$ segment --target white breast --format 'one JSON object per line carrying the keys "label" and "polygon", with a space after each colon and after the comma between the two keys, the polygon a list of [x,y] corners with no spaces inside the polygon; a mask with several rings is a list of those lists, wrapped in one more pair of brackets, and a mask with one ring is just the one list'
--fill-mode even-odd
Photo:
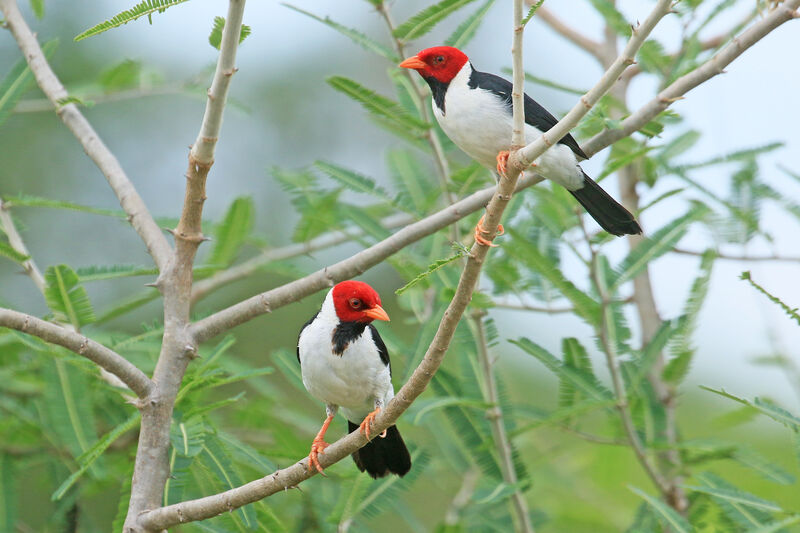
{"label": "white breast", "polygon": [[[468,84],[470,76],[473,70],[470,63],[466,63],[450,83],[445,94],[444,105],[445,113],[433,102],[433,111],[442,129],[457,146],[482,165],[492,170],[496,169],[496,157],[499,151],[508,151],[511,144],[513,121],[510,109],[504,101],[491,91],[479,88],[471,89]],[[535,171],[571,190],[583,187],[583,177],[575,156],[569,147],[559,144],[549,149],[544,155],[535,162],[539,166]],[[525,130],[526,144],[534,141],[541,135],[541,131],[526,123]]]}
{"label": "white breast", "polygon": [[[361,336],[350,343],[340,356],[333,353],[333,333],[338,321],[329,294],[317,318],[302,331],[298,344],[303,383],[312,396],[325,403],[341,407],[343,414],[352,422],[359,423],[374,407],[377,398],[385,404],[394,396],[389,367],[382,362],[372,337],[371,328],[366,328]],[[330,308],[326,309],[328,302]]]}

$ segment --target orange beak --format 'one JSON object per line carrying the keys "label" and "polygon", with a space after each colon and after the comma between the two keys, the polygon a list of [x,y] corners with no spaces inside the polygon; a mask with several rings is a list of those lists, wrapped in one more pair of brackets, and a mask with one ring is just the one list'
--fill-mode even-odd
{"label": "orange beak", "polygon": [[388,315],[384,309],[380,306],[376,306],[376,307],[366,310],[362,313],[368,317],[376,320],[389,321],[390,319]]}
{"label": "orange beak", "polygon": [[416,55],[406,59],[401,62],[398,66],[402,68],[417,69],[422,69],[427,67],[427,64],[423,61]]}

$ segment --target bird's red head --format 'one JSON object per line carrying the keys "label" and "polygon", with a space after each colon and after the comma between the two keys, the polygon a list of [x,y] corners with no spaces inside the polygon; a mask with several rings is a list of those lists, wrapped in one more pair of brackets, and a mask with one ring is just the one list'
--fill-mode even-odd
{"label": "bird's red head", "polygon": [[399,64],[399,67],[415,69],[419,74],[425,78],[434,78],[443,83],[449,83],[468,61],[468,57],[462,52],[456,48],[447,46],[439,46],[422,50],[416,55],[408,58]]}
{"label": "bird's red head", "polygon": [[342,322],[359,322],[368,323],[374,320],[389,320],[389,316],[381,306],[380,296],[371,286],[364,282],[351,280],[339,283],[332,289],[332,297],[336,314]]}

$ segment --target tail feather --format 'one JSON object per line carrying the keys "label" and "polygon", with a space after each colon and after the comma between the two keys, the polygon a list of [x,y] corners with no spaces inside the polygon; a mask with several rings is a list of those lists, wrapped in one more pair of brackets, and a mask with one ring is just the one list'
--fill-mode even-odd
{"label": "tail feather", "polygon": [[570,192],[599,225],[605,230],[613,235],[638,234],[642,233],[641,227],[632,214],[614,199],[584,172],[584,180],[583,187]]}
{"label": "tail feather", "polygon": [[[376,437],[364,446],[352,454],[355,463],[361,472],[365,471],[373,478],[383,477],[391,473],[402,477],[411,469],[411,460],[409,452],[397,428],[394,424],[388,428],[384,438]],[[348,421],[348,427],[350,432],[359,428],[359,424]]]}

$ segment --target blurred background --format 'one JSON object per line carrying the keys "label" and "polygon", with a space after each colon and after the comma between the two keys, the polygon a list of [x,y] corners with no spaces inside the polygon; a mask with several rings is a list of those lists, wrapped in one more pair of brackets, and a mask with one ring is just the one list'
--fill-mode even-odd
{"label": "blurred background", "polygon": [[[395,66],[358,47],[333,30],[278,3],[250,1],[244,15],[252,32],[241,48],[214,167],[208,179],[205,219],[218,221],[234,198],[251,194],[255,203],[255,230],[271,248],[289,243],[297,215],[286,193],[272,177],[271,168],[300,169],[320,159],[356,170],[391,190],[385,157],[401,141],[375,126],[361,108],[324,82],[332,74],[353,78],[385,95],[394,92],[386,73]],[[90,93],[96,77],[125,58],[138,61],[154,89],[141,88],[142,98],[96,98],[84,113],[119,160],[155,217],[177,218],[183,197],[187,148],[197,134],[205,103],[205,92],[217,53],[206,41],[214,17],[225,15],[224,2],[196,0],[153,16],[77,43],[74,35],[130,6],[125,2],[100,1],[89,3],[46,2],[46,17],[37,21],[24,1],[21,9],[41,41],[60,40],[50,62],[72,94]],[[800,304],[797,261],[717,261],[694,341],[698,352],[678,403],[692,405],[691,413],[680,411],[686,432],[708,437],[720,433],[749,442],[796,474],[787,435],[775,424],[758,419],[733,429],[711,420],[732,407],[695,386],[701,384],[749,397],[766,395],[795,410],[800,406],[795,385],[782,369],[755,363],[755,358],[779,354],[797,359],[800,327],[738,277],[743,270],[794,308]],[[792,197],[800,197],[800,183],[781,168],[800,174],[800,106],[800,71],[789,58],[800,48],[798,25],[789,23],[774,31],[719,75],[672,106],[684,119],[684,125],[703,134],[679,160],[700,161],[746,148],[782,141],[784,146],[760,156],[759,178]],[[53,112],[43,111],[41,95],[35,88],[0,128],[0,195],[33,195],[115,210],[119,206],[104,178]],[[627,449],[607,447],[586,455],[585,444],[555,431],[524,451],[533,478],[584,480],[568,486],[536,488],[537,507],[553,509],[592,499],[584,524],[569,522],[572,531],[585,531],[605,520],[605,531],[618,530],[630,521],[634,494],[606,501],[605,490],[617,491],[613,480],[641,476]],[[152,264],[141,242],[124,222],[76,211],[18,208],[14,213],[28,247],[39,265]],[[602,74],[594,61],[534,17],[525,36],[524,62],[527,72],[567,86],[586,89]],[[319,305],[322,293],[236,328],[237,343],[227,355],[262,366],[268,364],[268,354],[275,349],[294,350],[297,330]],[[502,339],[528,336],[556,352],[564,336],[591,339],[593,330],[573,315],[549,315],[494,309],[490,311]],[[499,374],[505,377],[511,397],[547,406],[556,384],[538,363],[505,341],[492,348]],[[476,69],[498,73],[510,66],[511,6],[496,1],[466,51]],[[659,311],[665,316],[678,316],[697,267],[697,257],[668,255],[651,265]],[[778,209],[761,212],[761,224],[770,235],[731,249],[740,255],[800,257],[798,219]],[[294,6],[347,23],[379,41],[388,42],[384,23],[367,2],[294,0]],[[13,262],[0,260],[0,304],[40,316],[48,311],[35,287]],[[209,313],[292,279],[286,272],[260,273],[216,292],[197,306],[197,314]],[[410,339],[416,334],[408,312],[394,301],[393,291],[405,282],[388,266],[379,266],[362,276],[379,290],[393,319],[392,334]],[[143,290],[150,278],[130,278],[86,285],[95,309],[108,308]],[[603,20],[587,3],[546,3],[553,12],[588,35],[601,39]],[[158,300],[108,324],[110,329],[133,333],[160,317]],[[574,104],[574,96],[545,87],[528,85],[527,92],[559,117]],[[311,429],[323,413],[322,406],[283,386],[281,373],[264,377],[291,402],[302,402]],[[731,168],[713,166],[694,176],[713,193],[728,191]],[[304,260],[308,271],[338,260],[360,249],[354,243],[315,253]],[[711,36],[742,19],[754,5],[739,1],[704,30]],[[632,83],[628,104],[634,109],[654,96],[656,81],[641,75]],[[456,16],[408,47],[413,51],[441,43],[460,22]],[[9,32],[0,30],[0,73],[7,71],[21,56]],[[653,33],[668,49],[679,44],[682,29],[677,19],[668,19]],[[678,215],[665,203],[642,216],[645,233]],[[652,1],[621,0],[617,6],[631,21],[646,16]],[[46,490],[31,484],[21,496],[21,513],[35,523],[36,494]],[[392,3],[394,18],[403,21],[428,3],[417,0]],[[680,243],[684,249],[703,251],[710,236],[697,228]],[[789,508],[800,509],[800,497],[763,487]],[[589,175],[601,173],[605,151],[583,165]],[[107,525],[117,509],[97,511],[93,524]],[[610,257],[623,258],[626,248],[622,241],[610,245]],[[746,472],[735,472],[759,487],[762,482]],[[614,179],[603,185],[618,198]],[[670,183],[659,184],[652,196],[670,189]],[[312,490],[325,480],[315,479],[302,490]],[[376,522],[368,522],[376,530],[393,530]],[[453,494],[458,482],[446,485]],[[432,488],[420,487],[422,497]]]}

